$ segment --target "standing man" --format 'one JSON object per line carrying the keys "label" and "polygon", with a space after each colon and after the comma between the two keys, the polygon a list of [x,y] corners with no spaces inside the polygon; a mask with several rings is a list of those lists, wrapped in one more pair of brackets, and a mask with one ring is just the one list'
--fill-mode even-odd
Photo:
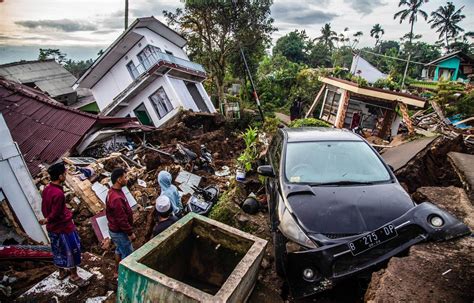
{"label": "standing man", "polygon": [[51,181],[44,189],[42,195],[42,213],[44,217],[39,223],[46,226],[51,243],[54,264],[59,268],[59,274],[58,278],[62,280],[70,274],[70,281],[80,286],[85,286],[86,282],[77,275],[77,267],[81,262],[81,256],[80,239],[77,231],[72,219],[72,212],[66,207],[65,198],[62,185],[66,178],[66,169],[63,163],[57,163],[49,167],[48,171]]}
{"label": "standing man", "polygon": [[127,182],[125,169],[117,168],[112,171],[111,176],[112,187],[109,189],[106,200],[106,217],[108,221],[109,233],[112,240],[116,246],[115,256],[116,264],[116,270],[115,277],[118,277],[118,266],[120,261],[125,258],[133,252],[132,242],[136,237],[132,230],[133,220],[133,214],[125,195],[122,190],[122,187],[126,186]]}

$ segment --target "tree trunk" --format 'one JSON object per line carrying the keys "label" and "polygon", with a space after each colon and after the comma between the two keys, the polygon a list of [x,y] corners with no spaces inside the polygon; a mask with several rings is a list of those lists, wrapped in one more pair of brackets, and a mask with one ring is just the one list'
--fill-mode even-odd
{"label": "tree trunk", "polygon": [[[217,76],[214,77],[216,86],[218,100],[219,104],[219,108],[221,108],[221,105],[225,105],[225,101],[224,86],[223,79],[221,79]],[[222,109],[224,109],[223,106]],[[224,112],[223,114],[225,114]]]}
{"label": "tree trunk", "polygon": [[446,47],[446,48],[449,54],[450,49],[449,45],[447,32],[445,32]]}
{"label": "tree trunk", "polygon": [[411,23],[410,38],[409,43],[410,49],[412,46],[413,30],[414,24],[414,20],[412,20]]}

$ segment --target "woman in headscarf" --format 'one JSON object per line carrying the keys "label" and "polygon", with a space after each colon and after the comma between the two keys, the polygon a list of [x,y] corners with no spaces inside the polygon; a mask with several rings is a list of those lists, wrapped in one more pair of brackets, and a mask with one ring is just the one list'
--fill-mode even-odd
{"label": "woman in headscarf", "polygon": [[173,213],[177,216],[181,215],[183,210],[183,206],[176,186],[172,185],[172,177],[170,173],[166,171],[161,171],[158,175],[158,182],[161,188],[161,195],[164,195],[168,197],[171,203],[173,209]]}

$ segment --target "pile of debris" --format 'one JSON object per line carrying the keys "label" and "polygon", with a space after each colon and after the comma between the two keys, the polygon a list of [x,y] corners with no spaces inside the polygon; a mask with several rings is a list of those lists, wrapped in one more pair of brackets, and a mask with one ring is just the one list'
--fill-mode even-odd
{"label": "pile of debris", "polygon": [[[205,187],[211,185],[216,186],[222,192],[227,190],[233,177],[232,173],[235,169],[235,159],[242,149],[243,145],[235,132],[221,116],[202,113],[182,112],[164,127],[147,133],[143,138],[138,135],[132,138],[133,145],[119,145],[106,157],[97,159],[80,155],[63,158],[68,170],[68,174],[64,185],[67,207],[73,212],[74,220],[81,238],[82,251],[88,256],[81,266],[90,272],[95,273],[94,282],[78,295],[83,301],[93,296],[104,296],[110,291],[115,290],[113,284],[113,270],[114,254],[112,248],[106,249],[101,241],[108,235],[104,221],[105,197],[110,184],[110,175],[113,168],[121,167],[127,170],[128,183],[124,191],[134,212],[134,223],[136,238],[133,243],[136,250],[150,239],[154,221],[154,202],[161,192],[156,179],[161,170],[170,171],[179,190],[183,192],[182,203],[186,204],[193,191],[193,186]],[[19,266],[13,261],[8,263],[2,262],[0,270],[9,273],[8,277],[23,283],[11,282],[9,296],[3,296],[10,299],[18,297],[33,285],[54,271],[54,266],[47,262],[26,262],[29,266]],[[198,159],[192,159],[181,153],[179,146],[184,147],[185,151],[194,152],[198,158],[202,156],[199,152],[204,145],[212,163],[208,163],[216,173],[203,169]],[[34,179],[40,193],[49,182],[48,174],[44,168]],[[21,280],[25,270],[30,278]],[[96,260],[102,260],[101,265]]]}
{"label": "pile of debris", "polygon": [[[462,134],[464,140],[467,144],[474,145],[474,124],[474,118],[470,118],[459,121],[453,123],[450,119],[446,118],[440,106],[435,101],[430,102],[431,106],[427,109],[419,111],[412,115],[411,118],[415,127],[419,133],[429,132],[442,134],[451,138],[455,138]],[[466,127],[461,128],[462,125]]]}

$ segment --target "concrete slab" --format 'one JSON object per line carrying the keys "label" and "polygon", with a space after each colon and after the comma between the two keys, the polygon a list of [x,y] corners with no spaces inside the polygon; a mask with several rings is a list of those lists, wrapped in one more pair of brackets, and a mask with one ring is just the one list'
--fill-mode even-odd
{"label": "concrete slab", "polygon": [[[448,241],[423,243],[411,247],[407,257],[398,257],[392,258],[386,268],[373,274],[371,282],[365,295],[365,302],[373,303],[396,302],[473,302],[474,298],[474,265],[474,237],[464,237]],[[427,187],[419,188],[417,193],[423,196],[425,201],[429,201],[446,210],[461,220],[473,230],[474,226],[474,209],[463,189],[451,186],[449,187]]]}
{"label": "concrete slab", "polygon": [[[54,297],[61,299],[62,298],[66,298],[72,295],[77,291],[78,291],[79,287],[71,282],[69,277],[63,280],[58,280],[59,271],[55,271],[44,279],[36,284],[28,290],[18,298],[18,302],[39,302],[43,301],[39,298],[48,298],[50,299]],[[90,280],[93,276],[93,274],[79,267],[78,266],[77,272],[80,277],[85,280]]]}
{"label": "concrete slab", "polygon": [[165,231],[148,242],[120,263],[119,272],[119,282],[117,296],[117,302],[246,302],[256,282],[260,263],[263,257],[267,241],[208,218],[193,213],[189,213]]}
{"label": "concrete slab", "polygon": [[381,155],[385,162],[393,167],[395,171],[403,167],[413,158],[424,149],[432,142],[438,137],[430,137],[414,140],[409,142],[389,149]]}
{"label": "concrete slab", "polygon": [[458,175],[472,203],[474,200],[474,155],[467,154],[463,153],[453,152],[448,153],[448,158],[454,169]]}

